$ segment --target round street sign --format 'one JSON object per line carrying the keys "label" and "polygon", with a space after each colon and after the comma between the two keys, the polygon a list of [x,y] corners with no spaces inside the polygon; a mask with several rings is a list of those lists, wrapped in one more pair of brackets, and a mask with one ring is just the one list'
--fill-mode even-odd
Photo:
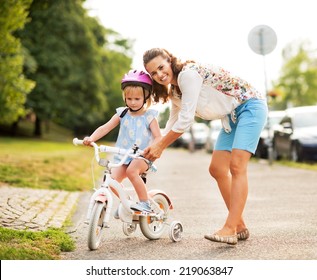
{"label": "round street sign", "polygon": [[248,42],[251,49],[256,53],[261,55],[265,55],[268,54],[274,50],[276,46],[277,42],[277,37],[275,31],[270,27],[266,25],[258,25],[253,28],[250,32],[248,36]]}

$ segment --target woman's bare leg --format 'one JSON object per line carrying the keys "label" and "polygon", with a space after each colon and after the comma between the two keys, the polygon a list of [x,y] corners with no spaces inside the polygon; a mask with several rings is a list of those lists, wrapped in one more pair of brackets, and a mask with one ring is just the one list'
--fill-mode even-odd
{"label": "woman's bare leg", "polygon": [[225,151],[213,151],[212,159],[209,170],[211,175],[216,179],[218,186],[229,212],[225,226],[217,233],[221,235],[233,235],[245,229],[246,227],[242,215],[246,200],[248,191],[247,170],[247,165],[251,155],[249,152],[238,150],[233,150],[232,153]]}

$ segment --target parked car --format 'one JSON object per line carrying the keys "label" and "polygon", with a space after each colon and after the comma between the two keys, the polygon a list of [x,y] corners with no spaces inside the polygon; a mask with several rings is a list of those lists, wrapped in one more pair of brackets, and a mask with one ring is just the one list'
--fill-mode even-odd
{"label": "parked car", "polygon": [[[194,147],[197,148],[203,148],[205,145],[207,137],[208,131],[208,127],[205,123],[201,123],[195,122],[191,127],[191,128],[186,131],[181,135],[177,141],[178,145],[186,148],[190,148],[191,142],[193,140]],[[193,139],[192,138],[193,135]]]}
{"label": "parked car", "polygon": [[209,125],[209,129],[207,137],[206,142],[205,148],[208,153],[212,153],[214,149],[215,144],[221,129],[222,129],[222,124],[220,119],[216,120],[214,120],[210,121]]}
{"label": "parked car", "polygon": [[279,125],[275,128],[273,138],[273,154],[275,159],[279,159],[283,157],[294,161],[317,160],[317,106],[304,106],[300,107],[289,108],[285,111],[285,115],[282,119]]}
{"label": "parked car", "polygon": [[261,133],[259,141],[255,154],[256,157],[261,158],[267,159],[268,157],[268,149],[271,142],[272,144],[273,134],[274,128],[276,127],[285,115],[285,111],[269,111],[267,123]]}

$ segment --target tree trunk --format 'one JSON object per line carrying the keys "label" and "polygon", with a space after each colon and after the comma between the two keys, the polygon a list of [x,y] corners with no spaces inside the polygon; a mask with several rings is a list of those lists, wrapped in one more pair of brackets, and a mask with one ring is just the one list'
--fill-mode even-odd
{"label": "tree trunk", "polygon": [[37,115],[35,121],[34,125],[35,123],[34,132],[34,136],[39,137],[43,136],[42,135],[41,122],[41,121],[39,117]]}
{"label": "tree trunk", "polygon": [[11,136],[13,136],[13,137],[17,135],[18,130],[18,126],[20,118],[18,120],[13,123],[12,123],[11,127],[11,131],[10,132]]}

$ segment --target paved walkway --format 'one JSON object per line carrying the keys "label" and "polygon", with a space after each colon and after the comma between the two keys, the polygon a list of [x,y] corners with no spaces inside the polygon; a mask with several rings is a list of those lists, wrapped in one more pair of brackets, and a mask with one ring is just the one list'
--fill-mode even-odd
{"label": "paved walkway", "polygon": [[204,234],[213,232],[222,226],[227,211],[215,182],[210,176],[207,168],[211,155],[199,150],[192,154],[180,149],[172,149],[164,151],[164,159],[157,161],[158,173],[149,173],[148,186],[152,189],[162,189],[167,192],[172,199],[174,208],[169,221],[180,220],[184,227],[183,241],[177,243],[171,242],[167,232],[161,239],[154,242],[148,242],[139,229],[132,238],[127,238],[122,231],[122,222],[113,219],[110,228],[98,250],[89,251],[87,247],[87,226],[84,222],[90,192],[82,193],[51,190],[43,190],[0,186],[0,226],[17,229],[26,229],[36,231],[44,230],[50,227],[62,227],[65,221],[72,215],[72,226],[68,231],[76,242],[76,250],[71,252],[63,253],[62,259],[81,260],[102,260],[111,259],[115,260],[150,259],[224,260],[317,260],[317,204],[316,171],[292,168],[276,164],[270,166],[264,161],[249,163],[249,195],[244,215],[251,233],[251,238],[245,242],[241,242],[236,246],[228,246],[224,244],[209,242],[203,238]]}
{"label": "paved walkway", "polygon": [[19,188],[2,185],[0,188],[0,225],[4,227],[21,230],[41,231],[50,228],[61,228],[66,220],[75,208],[80,192],[72,192],[53,190],[47,190],[24,188]]}

